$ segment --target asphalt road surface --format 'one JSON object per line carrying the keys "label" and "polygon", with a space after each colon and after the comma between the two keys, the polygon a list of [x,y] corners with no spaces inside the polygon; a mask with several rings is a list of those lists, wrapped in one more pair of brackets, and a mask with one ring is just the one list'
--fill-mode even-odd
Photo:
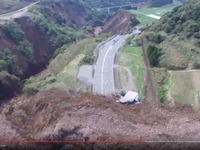
{"label": "asphalt road surface", "polygon": [[94,69],[93,88],[93,92],[94,94],[98,94],[106,96],[110,96],[115,93],[115,89],[114,70],[114,62],[116,53],[125,45],[127,38],[128,38],[133,35],[137,35],[141,33],[140,29],[139,27],[135,27],[134,32],[133,30],[132,34],[122,35],[118,35],[111,38],[106,41],[98,48],[99,50],[99,52],[97,60],[95,66],[94,64]]}
{"label": "asphalt road surface", "polygon": [[0,16],[0,20],[8,20],[18,18],[20,17],[28,11],[28,9],[34,5],[35,5],[40,2],[36,2],[34,3],[33,3],[21,9],[11,12],[1,15]]}
{"label": "asphalt road surface", "polygon": [[120,50],[120,48],[124,46],[126,39],[131,35],[118,35],[109,40],[103,45],[99,48],[99,54],[98,58],[94,67],[94,72],[93,89],[93,93],[108,96],[113,94],[111,93],[115,93],[114,71],[114,61],[116,53]]}

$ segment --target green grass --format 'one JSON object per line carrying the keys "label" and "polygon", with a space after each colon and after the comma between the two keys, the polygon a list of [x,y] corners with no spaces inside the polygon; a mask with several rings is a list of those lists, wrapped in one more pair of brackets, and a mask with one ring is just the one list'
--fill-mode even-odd
{"label": "green grass", "polygon": [[170,91],[171,95],[175,102],[178,102],[186,104],[192,104],[195,108],[195,91],[194,84],[193,82],[191,73],[187,72],[175,72],[171,71],[171,83]]}
{"label": "green grass", "polygon": [[95,38],[87,38],[89,39],[84,39],[77,42],[69,46],[65,46],[66,49],[54,59],[52,60],[47,68],[46,73],[41,77],[33,77],[28,80],[26,84],[25,89],[29,88],[34,89],[39,89],[39,91],[46,90],[51,88],[76,89],[80,88],[81,84],[81,83],[77,78],[78,73],[80,66],[78,65],[80,61],[84,56],[85,54],[90,53],[95,49],[98,44],[98,42],[96,42]]}
{"label": "green grass", "polygon": [[134,79],[135,77],[135,82],[136,86],[141,98],[144,99],[144,77],[145,79],[144,71],[144,67],[143,58],[142,54],[141,47],[134,47],[127,44],[122,50],[121,55],[120,61],[122,66],[128,67],[131,71],[133,76]]}
{"label": "green grass", "polygon": [[48,69],[52,74],[56,75],[60,73],[77,55],[82,54],[87,54],[94,50],[98,44],[95,39],[96,38],[89,38],[87,39],[81,40],[78,42],[69,46],[64,46],[66,47],[64,52],[58,55],[55,59],[51,61],[50,66],[49,64]]}
{"label": "green grass", "polygon": [[156,21],[157,21],[157,19],[149,17],[145,15],[138,14],[137,17],[137,18],[139,21],[141,25],[145,25],[150,24]]}
{"label": "green grass", "polygon": [[170,11],[177,6],[179,5],[177,4],[173,4],[171,5],[167,5],[162,7],[154,8],[155,7],[151,8],[146,8],[135,10],[129,10],[129,12],[137,15],[137,19],[139,20],[141,25],[144,25],[149,24],[153,22],[157,21],[157,19],[146,16],[146,15],[153,14],[153,15],[157,15],[161,14],[162,15]]}

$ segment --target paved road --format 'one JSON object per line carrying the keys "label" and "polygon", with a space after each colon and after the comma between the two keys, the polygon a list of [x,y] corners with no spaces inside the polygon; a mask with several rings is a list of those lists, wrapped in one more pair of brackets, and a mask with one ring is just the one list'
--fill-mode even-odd
{"label": "paved road", "polygon": [[103,95],[108,96],[112,95],[112,93],[115,93],[115,89],[114,70],[114,61],[116,53],[125,45],[126,41],[126,39],[133,35],[137,35],[141,33],[140,29],[139,27],[135,27],[134,32],[133,30],[132,34],[122,35],[118,35],[111,38],[104,42],[98,47],[99,51],[99,54],[95,65],[94,66],[94,70],[93,89],[93,93],[95,94],[99,94]]}
{"label": "paved road", "polygon": [[34,3],[33,3],[21,9],[15,11],[0,15],[0,20],[8,20],[18,18],[20,17],[27,12],[30,7],[37,4],[38,3],[40,2],[36,2]]}
{"label": "paved road", "polygon": [[105,10],[115,8],[120,8],[129,6],[134,7],[132,6],[136,7],[141,3],[134,3],[132,4],[123,5],[117,6],[113,6],[101,8],[97,8],[97,10]]}
{"label": "paved road", "polygon": [[93,93],[108,96],[115,92],[114,72],[114,62],[115,56],[118,50],[124,45],[126,40],[130,35],[117,35],[108,41],[103,45],[99,48],[99,54],[98,58],[94,67],[95,71],[94,73],[93,88]]}

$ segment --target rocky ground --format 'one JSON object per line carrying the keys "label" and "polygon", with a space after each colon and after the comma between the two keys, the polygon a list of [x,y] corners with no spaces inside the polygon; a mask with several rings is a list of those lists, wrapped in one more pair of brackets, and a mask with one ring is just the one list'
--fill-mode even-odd
{"label": "rocky ground", "polygon": [[164,106],[154,106],[147,102],[136,106],[132,105],[123,105],[115,102],[115,100],[111,98],[106,98],[98,96],[93,96],[87,93],[83,94],[73,91],[65,91],[57,89],[53,89],[48,91],[42,92],[34,96],[29,98],[22,96],[13,99],[9,102],[1,105],[1,113],[0,117],[1,121],[0,126],[0,140],[11,139],[40,139],[63,140],[85,140],[83,139],[92,140],[132,140],[157,141],[161,142],[166,141],[198,141],[200,137],[200,117],[199,112],[195,112],[190,106],[177,105],[176,108],[167,108]]}

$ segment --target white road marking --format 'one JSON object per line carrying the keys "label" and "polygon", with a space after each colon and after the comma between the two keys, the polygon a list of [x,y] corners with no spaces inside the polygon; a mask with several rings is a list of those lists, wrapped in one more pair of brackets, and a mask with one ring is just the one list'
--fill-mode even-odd
{"label": "white road marking", "polygon": [[105,55],[103,61],[101,73],[101,93],[103,96],[104,92],[104,88],[103,90],[104,86],[103,88],[104,83],[103,85],[104,73],[104,71],[105,61],[109,52],[113,47],[114,46],[110,46]]}

